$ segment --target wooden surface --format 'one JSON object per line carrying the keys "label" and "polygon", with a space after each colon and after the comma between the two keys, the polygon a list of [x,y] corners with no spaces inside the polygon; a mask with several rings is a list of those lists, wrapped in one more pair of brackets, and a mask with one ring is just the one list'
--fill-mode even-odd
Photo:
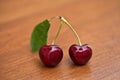
{"label": "wooden surface", "polygon": [[[58,0],[60,1],[54,0],[48,0],[50,1],[44,0],[0,0],[0,80],[120,80],[120,0]],[[87,65],[83,66],[75,66],[70,59],[68,54],[68,50],[69,46],[75,43],[77,44],[76,38],[75,38],[70,30],[65,25],[63,28],[59,37],[59,39],[57,39],[56,44],[60,46],[63,49],[64,53],[64,57],[61,62],[57,67],[53,68],[48,68],[42,65],[39,59],[38,54],[32,54],[30,46],[30,36],[33,29],[36,24],[43,20],[47,18],[50,18],[59,15],[63,16],[68,19],[78,33],[81,39],[83,44],[87,43],[91,45],[93,50],[93,55],[90,61]],[[53,38],[54,37],[59,24],[58,25],[59,20],[54,20],[51,22],[52,26],[49,32],[49,39],[48,44],[50,44]]]}

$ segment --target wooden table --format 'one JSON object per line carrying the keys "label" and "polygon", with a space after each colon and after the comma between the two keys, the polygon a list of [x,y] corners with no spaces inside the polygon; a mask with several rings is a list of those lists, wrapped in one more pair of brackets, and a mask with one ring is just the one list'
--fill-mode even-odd
{"label": "wooden table", "polygon": [[[54,0],[4,0],[0,0],[0,80],[120,80],[120,0],[58,0],[60,1]],[[60,46],[63,50],[64,52],[64,56],[61,62],[57,67],[53,68],[48,68],[42,65],[39,58],[37,53],[35,54],[31,52],[30,43],[30,39],[31,33],[35,25],[40,22],[47,18],[49,19],[50,18],[59,15],[63,16],[73,25],[75,29],[78,33],[81,39],[83,44],[87,43],[90,44],[93,50],[93,55],[91,59],[87,65],[81,66],[75,66],[72,62],[68,54],[68,50],[70,45],[75,44],[77,44],[77,41],[73,34],[69,29],[65,24],[63,28],[60,35],[56,42],[56,44]],[[49,32],[48,44],[51,44],[51,42],[55,35],[57,28],[58,30],[59,21],[54,19],[51,23],[52,25]]]}

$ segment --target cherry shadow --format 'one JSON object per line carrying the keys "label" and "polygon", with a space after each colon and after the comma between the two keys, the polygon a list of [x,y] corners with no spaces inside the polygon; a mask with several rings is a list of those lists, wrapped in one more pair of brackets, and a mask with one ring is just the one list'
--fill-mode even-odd
{"label": "cherry shadow", "polygon": [[87,78],[91,76],[91,72],[90,63],[88,62],[87,64],[83,65],[75,65],[70,59],[67,63],[68,65],[68,69],[67,67],[68,71],[67,73],[69,76],[70,77],[74,79],[77,79],[75,78],[79,79],[83,79]]}

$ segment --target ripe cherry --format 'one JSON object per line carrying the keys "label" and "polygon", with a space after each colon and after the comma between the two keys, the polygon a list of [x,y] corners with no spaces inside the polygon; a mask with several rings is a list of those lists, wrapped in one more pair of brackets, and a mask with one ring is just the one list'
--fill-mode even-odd
{"label": "ripe cherry", "polygon": [[39,51],[39,55],[41,60],[43,64],[49,67],[53,67],[60,63],[61,59],[62,61],[63,56],[63,52],[61,48],[56,45],[45,45],[41,47]]}
{"label": "ripe cherry", "polygon": [[78,44],[80,45],[72,45],[69,50],[69,54],[73,62],[78,65],[86,64],[88,62],[92,55],[92,50],[87,44],[83,45],[82,44],[79,37],[77,33],[67,20],[63,17],[59,17],[63,23],[64,22],[67,26],[68,24],[68,26],[72,31],[76,37],[78,41]]}
{"label": "ripe cherry", "polygon": [[79,46],[81,45],[77,45],[76,44],[72,45],[69,49],[69,53],[70,57],[72,60],[76,65],[83,65],[87,63],[90,59],[92,55],[92,49],[86,44]]}

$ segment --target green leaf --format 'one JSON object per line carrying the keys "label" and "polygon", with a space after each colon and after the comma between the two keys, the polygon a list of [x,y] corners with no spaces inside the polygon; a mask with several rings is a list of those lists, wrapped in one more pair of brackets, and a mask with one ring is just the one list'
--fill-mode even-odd
{"label": "green leaf", "polygon": [[40,47],[47,44],[47,40],[49,28],[50,28],[50,24],[48,20],[44,20],[44,21],[35,26],[35,27],[32,33],[31,38],[30,44],[31,44],[32,51],[34,52],[38,51]]}

